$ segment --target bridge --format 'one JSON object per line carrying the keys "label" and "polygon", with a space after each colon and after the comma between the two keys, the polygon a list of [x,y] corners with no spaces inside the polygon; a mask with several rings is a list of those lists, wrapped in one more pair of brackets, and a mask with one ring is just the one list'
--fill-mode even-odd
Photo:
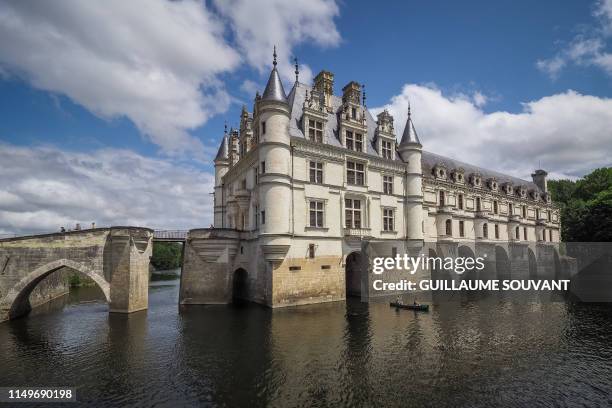
{"label": "bridge", "polygon": [[149,262],[152,251],[153,229],[128,226],[92,229],[31,236],[0,239],[0,322],[21,316],[29,312],[32,307],[49,300],[57,290],[58,280],[51,280],[54,276],[65,271],[72,271],[91,278],[102,291],[108,303],[110,312],[129,313],[147,309],[148,305]]}
{"label": "bridge", "polygon": [[155,230],[153,237],[154,241],[165,242],[185,242],[189,231],[187,230]]}

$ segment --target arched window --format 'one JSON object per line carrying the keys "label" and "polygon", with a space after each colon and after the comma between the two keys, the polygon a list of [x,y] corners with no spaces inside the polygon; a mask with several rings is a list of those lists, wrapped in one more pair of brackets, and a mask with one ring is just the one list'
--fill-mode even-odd
{"label": "arched window", "polygon": [[445,198],[444,191],[440,191],[439,196],[439,204],[440,206],[444,206],[445,204]]}
{"label": "arched window", "polygon": [[488,225],[489,224],[485,223],[483,225],[483,236],[484,238],[488,238]]}
{"label": "arched window", "polygon": [[451,219],[447,219],[449,220],[446,220],[446,235],[448,236],[452,236],[452,223]]}
{"label": "arched window", "polygon": [[462,210],[464,208],[463,203],[463,194],[458,194],[458,208]]}
{"label": "arched window", "polygon": [[480,197],[477,197],[476,200],[476,211],[481,211],[481,201]]}

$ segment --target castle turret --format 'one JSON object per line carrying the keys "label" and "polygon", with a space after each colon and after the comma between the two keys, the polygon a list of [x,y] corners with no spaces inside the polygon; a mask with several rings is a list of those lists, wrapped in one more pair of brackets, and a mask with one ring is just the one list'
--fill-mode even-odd
{"label": "castle turret", "polygon": [[538,169],[532,174],[531,174],[533,182],[539,187],[542,192],[546,193],[548,192],[547,185],[547,177],[548,173],[542,169]]}
{"label": "castle turret", "polygon": [[221,228],[225,227],[224,223],[225,201],[223,195],[223,178],[228,171],[230,166],[229,157],[229,140],[226,129],[222,139],[216,156],[214,160],[215,174],[214,203],[214,228]]}
{"label": "castle turret", "polygon": [[264,237],[265,244],[263,248],[267,260],[272,261],[282,259],[289,247],[289,235],[291,231],[292,220],[291,189],[291,162],[290,139],[288,129],[290,117],[290,111],[286,95],[276,67],[276,50],[274,50],[273,68],[264,92],[260,99],[256,100],[256,117],[254,121],[259,137],[259,171],[260,175],[258,179],[259,191],[259,234]]}
{"label": "castle turret", "polygon": [[416,244],[422,244],[423,238],[423,211],[422,204],[423,200],[422,185],[422,169],[421,165],[422,147],[412,121],[410,106],[408,108],[408,115],[401,141],[398,147],[398,151],[401,158],[407,165],[406,186],[406,211],[407,227],[406,236],[408,241],[412,241]]}

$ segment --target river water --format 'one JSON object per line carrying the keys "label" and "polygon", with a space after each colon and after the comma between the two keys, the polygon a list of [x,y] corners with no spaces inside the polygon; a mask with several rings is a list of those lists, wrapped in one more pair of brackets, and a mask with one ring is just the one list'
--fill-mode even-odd
{"label": "river water", "polygon": [[107,306],[96,288],[81,288],[21,319],[0,324],[0,386],[77,386],[77,400],[91,406],[288,406],[295,407],[328,406],[479,407],[502,406],[612,406],[612,308],[608,305],[579,304],[567,301],[541,303],[495,299],[465,299],[434,304],[429,313],[397,311],[384,304],[366,304],[355,300],[271,311],[258,305],[196,306],[180,310],[177,306],[179,280],[157,280],[150,284],[149,311],[126,316],[107,313]]}

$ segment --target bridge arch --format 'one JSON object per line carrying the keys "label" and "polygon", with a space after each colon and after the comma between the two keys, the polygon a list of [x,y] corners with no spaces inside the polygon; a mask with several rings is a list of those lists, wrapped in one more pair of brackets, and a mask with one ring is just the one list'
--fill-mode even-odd
{"label": "bridge arch", "polygon": [[28,299],[32,291],[40,282],[53,273],[63,268],[67,268],[90,278],[94,281],[103,293],[107,302],[110,304],[111,300],[110,293],[110,285],[103,277],[87,267],[77,262],[67,259],[59,259],[40,266],[30,272],[9,290],[0,307],[0,309],[8,311],[8,317],[11,319],[27,313],[30,309]]}

